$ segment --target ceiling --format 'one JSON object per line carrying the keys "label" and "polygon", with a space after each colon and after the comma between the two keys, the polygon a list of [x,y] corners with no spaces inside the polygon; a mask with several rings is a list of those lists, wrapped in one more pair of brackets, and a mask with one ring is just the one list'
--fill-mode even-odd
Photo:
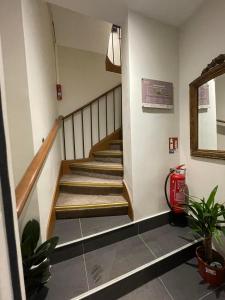
{"label": "ceiling", "polygon": [[51,3],[73,10],[80,13],[113,23],[120,25],[122,25],[126,17],[129,8],[130,9],[140,13],[144,15],[158,20],[164,23],[176,26],[182,25],[200,6],[205,0],[45,0]]}
{"label": "ceiling", "polygon": [[108,42],[112,24],[107,22],[98,20],[94,18],[75,12],[71,10],[67,9],[51,4],[50,6],[53,18],[55,28],[56,40],[57,44],[62,46],[74,48],[93,52],[103,54],[105,55],[107,52]]}

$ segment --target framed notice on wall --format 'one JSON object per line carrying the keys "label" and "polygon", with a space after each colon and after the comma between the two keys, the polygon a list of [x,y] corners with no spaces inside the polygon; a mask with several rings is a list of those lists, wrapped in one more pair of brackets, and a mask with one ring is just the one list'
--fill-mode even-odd
{"label": "framed notice on wall", "polygon": [[199,109],[205,108],[209,108],[210,107],[209,98],[209,84],[207,83],[205,84],[204,84],[198,88],[198,105]]}
{"label": "framed notice on wall", "polygon": [[142,106],[144,107],[157,108],[168,109],[172,109],[173,107],[173,83],[149,79],[142,79]]}

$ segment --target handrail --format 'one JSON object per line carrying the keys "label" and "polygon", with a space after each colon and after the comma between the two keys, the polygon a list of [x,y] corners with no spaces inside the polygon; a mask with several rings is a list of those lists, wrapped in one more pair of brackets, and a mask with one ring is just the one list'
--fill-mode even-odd
{"label": "handrail", "polygon": [[[91,148],[93,145],[93,120],[94,122],[93,113],[93,106],[96,102],[97,106],[97,114],[96,118],[97,124],[97,131],[94,133],[97,133],[97,142],[99,142],[101,137],[100,136],[100,123],[102,123],[102,119],[100,120],[100,101],[102,100],[105,102],[105,118],[105,129],[106,137],[108,134],[108,123],[109,119],[108,114],[108,102],[112,101],[113,106],[111,111],[113,114],[113,126],[114,132],[116,129],[116,89],[122,89],[122,85],[120,84],[102,94],[97,97],[91,101],[62,118],[62,132],[63,144],[64,160],[67,160],[68,134],[68,122],[70,122],[71,126],[71,133],[69,133],[70,138],[72,138],[72,144],[69,144],[73,152],[73,159],[77,159],[77,151],[76,147],[78,143],[77,136],[75,132],[75,123],[76,115],[80,115],[81,140],[80,140],[82,147],[82,158],[84,158],[87,153],[87,147],[86,140],[89,139]],[[90,122],[86,123],[85,120],[84,111],[86,107],[89,112],[89,116],[87,115],[85,116],[89,118]],[[122,92],[121,90],[120,101],[121,106],[120,110],[121,114],[120,116],[121,120],[120,120],[122,125]],[[85,127],[90,134],[90,136],[86,135]],[[112,98],[108,98],[109,94],[112,94]],[[101,118],[103,118],[104,116],[102,113]],[[78,134],[78,139],[80,138]],[[67,125],[64,124],[67,123]]]}
{"label": "handrail", "polygon": [[76,113],[84,109],[90,105],[94,103],[94,102],[110,93],[114,90],[122,86],[121,85],[121,84],[118,85],[105,92],[91,101],[79,108],[75,110],[67,115],[63,117],[64,120],[70,117]]}
{"label": "handrail", "polygon": [[225,123],[225,120],[223,120],[217,119],[216,121],[220,123]]}
{"label": "handrail", "polygon": [[47,157],[52,146],[56,136],[59,128],[60,128],[62,120],[62,117],[59,117],[55,122],[53,126],[46,139],[41,146],[31,162],[21,180],[18,184],[16,188],[16,199],[17,213],[19,217],[21,213],[33,188],[36,182]]}

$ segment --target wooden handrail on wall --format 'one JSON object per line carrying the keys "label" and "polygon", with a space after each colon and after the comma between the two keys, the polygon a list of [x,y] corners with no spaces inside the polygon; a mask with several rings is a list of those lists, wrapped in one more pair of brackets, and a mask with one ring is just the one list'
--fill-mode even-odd
{"label": "wooden handrail on wall", "polygon": [[62,120],[62,117],[59,117],[55,122],[45,141],[44,141],[39,150],[28,167],[24,175],[19,183],[16,188],[16,199],[17,213],[19,217],[21,213],[33,188],[37,180],[41,170],[49,153],[57,134],[59,128],[60,128]]}

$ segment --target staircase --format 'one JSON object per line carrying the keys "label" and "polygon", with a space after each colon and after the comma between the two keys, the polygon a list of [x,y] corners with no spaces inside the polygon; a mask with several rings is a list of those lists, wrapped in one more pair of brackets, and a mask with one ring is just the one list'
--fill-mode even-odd
{"label": "staircase", "polygon": [[[55,200],[55,206],[54,210],[57,219],[115,215],[128,214],[132,219],[132,211],[127,190],[123,180],[123,149],[122,132],[121,128],[122,124],[122,102],[121,85],[118,85],[79,109],[63,118],[63,133],[64,159],[62,163]],[[81,128],[81,134],[76,130]]]}
{"label": "staircase", "polygon": [[[58,218],[71,218],[108,215],[127,214],[128,212],[128,202],[126,198],[124,185],[123,182],[123,151],[121,130],[118,131],[105,139],[109,140],[100,148],[103,150],[98,150],[91,153],[91,158],[87,160],[70,161],[66,168],[66,172],[61,178],[59,182],[59,193],[55,208],[56,216]],[[116,135],[116,140],[112,139]]]}

